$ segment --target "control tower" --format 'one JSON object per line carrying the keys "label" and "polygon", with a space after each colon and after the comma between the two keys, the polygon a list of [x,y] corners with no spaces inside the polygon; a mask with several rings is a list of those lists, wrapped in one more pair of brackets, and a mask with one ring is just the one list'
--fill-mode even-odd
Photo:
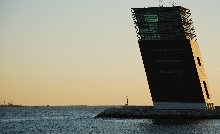
{"label": "control tower", "polygon": [[195,33],[192,20],[189,15],[191,15],[190,10],[180,6],[175,6],[173,7],[160,7],[138,8],[132,8],[132,13],[134,21],[138,39],[139,46],[148,82],[155,110],[156,109],[214,109],[214,105],[212,98],[201,55]]}

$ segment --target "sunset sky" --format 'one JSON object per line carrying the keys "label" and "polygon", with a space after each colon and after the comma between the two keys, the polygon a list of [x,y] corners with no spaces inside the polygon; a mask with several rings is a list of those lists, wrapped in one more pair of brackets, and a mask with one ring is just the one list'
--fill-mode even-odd
{"label": "sunset sky", "polygon": [[[18,0],[0,0],[0,103],[13,101],[14,104],[31,105],[124,105],[128,95],[130,105],[152,105],[152,101],[139,48],[131,12],[131,8],[144,7],[152,7],[159,6],[159,0]],[[215,105],[220,105],[220,14],[220,0],[175,0],[178,6],[182,6],[191,10],[194,25],[202,56]],[[171,6],[168,1],[164,6]]]}

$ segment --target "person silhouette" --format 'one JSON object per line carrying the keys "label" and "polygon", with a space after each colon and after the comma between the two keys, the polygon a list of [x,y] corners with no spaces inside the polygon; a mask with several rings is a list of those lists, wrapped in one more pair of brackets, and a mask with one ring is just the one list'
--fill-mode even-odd
{"label": "person silhouette", "polygon": [[127,102],[125,105],[126,106],[128,106],[128,96],[126,96]]}

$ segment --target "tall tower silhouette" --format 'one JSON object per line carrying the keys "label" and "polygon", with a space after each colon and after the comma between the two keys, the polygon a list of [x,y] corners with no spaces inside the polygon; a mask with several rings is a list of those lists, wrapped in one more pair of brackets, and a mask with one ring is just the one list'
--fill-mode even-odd
{"label": "tall tower silhouette", "polygon": [[132,8],[132,13],[135,24],[141,54],[153,102],[155,109],[214,109],[214,105],[212,98],[201,55],[195,33],[192,20],[190,16],[191,15],[190,10],[180,6],[175,6],[173,7],[161,7],[139,8]]}

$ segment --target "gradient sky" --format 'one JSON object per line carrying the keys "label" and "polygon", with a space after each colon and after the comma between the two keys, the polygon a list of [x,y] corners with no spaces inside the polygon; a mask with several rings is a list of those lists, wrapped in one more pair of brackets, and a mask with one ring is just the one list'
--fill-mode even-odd
{"label": "gradient sky", "polygon": [[[124,105],[126,102],[126,96],[128,95],[130,105],[152,105],[152,101],[139,48],[130,8],[135,7],[150,7],[159,5],[158,0],[18,0],[0,0],[0,103],[13,101],[14,104],[31,105],[85,105]],[[219,34],[220,14],[220,0],[176,0],[177,5],[180,5],[190,9],[201,51],[209,83],[212,91],[214,103],[220,106],[220,38]],[[170,6],[170,4],[165,5]]]}

